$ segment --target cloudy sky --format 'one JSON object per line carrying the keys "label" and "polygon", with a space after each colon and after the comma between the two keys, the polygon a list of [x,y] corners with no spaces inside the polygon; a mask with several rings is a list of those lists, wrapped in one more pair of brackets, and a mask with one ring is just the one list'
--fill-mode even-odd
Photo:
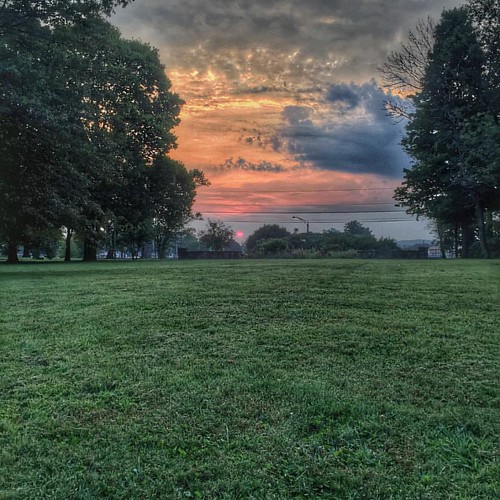
{"label": "cloudy sky", "polygon": [[419,18],[439,17],[443,9],[461,5],[463,0],[136,0],[133,4],[117,11],[112,20],[126,38],[137,38],[158,48],[174,90],[186,101],[176,133],[179,147],[171,154],[190,168],[203,169],[212,186],[200,189],[195,208],[207,217],[221,219],[247,235],[263,223],[278,223],[290,230],[305,228],[293,215],[309,220],[312,232],[332,228],[341,229],[346,221],[356,219],[370,227],[376,235],[407,239],[428,237],[425,221],[414,221],[393,205],[392,191],[402,180],[402,170],[411,164],[399,145],[405,127],[385,116],[377,68],[383,64],[391,50],[397,50]]}

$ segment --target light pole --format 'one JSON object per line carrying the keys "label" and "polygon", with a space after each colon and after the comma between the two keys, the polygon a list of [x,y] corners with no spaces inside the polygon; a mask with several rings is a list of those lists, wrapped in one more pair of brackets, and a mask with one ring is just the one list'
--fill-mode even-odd
{"label": "light pole", "polygon": [[309,221],[306,220],[300,217],[296,216],[292,216],[293,219],[297,219],[306,224],[306,234],[310,233],[309,232]]}

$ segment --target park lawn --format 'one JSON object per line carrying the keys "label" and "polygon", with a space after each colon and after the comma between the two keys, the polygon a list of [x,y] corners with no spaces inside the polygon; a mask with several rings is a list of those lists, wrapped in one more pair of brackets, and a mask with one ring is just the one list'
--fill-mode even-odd
{"label": "park lawn", "polygon": [[0,266],[0,498],[319,498],[498,498],[500,413],[499,406],[499,293],[500,261],[243,260],[239,261],[198,261],[65,263]]}

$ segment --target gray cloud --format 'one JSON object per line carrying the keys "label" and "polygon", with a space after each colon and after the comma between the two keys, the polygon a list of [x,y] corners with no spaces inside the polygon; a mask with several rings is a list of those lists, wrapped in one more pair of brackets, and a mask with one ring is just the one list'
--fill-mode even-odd
{"label": "gray cloud", "polygon": [[345,106],[349,109],[352,109],[358,106],[360,102],[360,97],[359,93],[352,86],[345,84],[340,84],[336,85],[332,85],[328,91],[327,96],[327,100],[336,103],[340,103]]}
{"label": "gray cloud", "polygon": [[[283,112],[284,127],[276,134],[273,143],[276,149],[293,155],[298,162],[310,164],[318,169],[333,170],[361,174],[368,173],[390,177],[400,177],[403,168],[408,166],[409,160],[399,146],[403,131],[403,123],[394,124],[386,115],[384,108],[384,93],[372,81],[361,85],[351,84],[331,85],[326,94],[326,101],[330,103],[329,113],[315,120],[311,108],[294,106],[285,108]],[[339,111],[342,115],[342,120],[337,119]],[[341,111],[337,107],[339,103],[343,104]]]}
{"label": "gray cloud", "polygon": [[310,108],[302,106],[286,106],[283,112],[283,117],[289,124],[297,126],[302,125],[300,124],[306,125],[311,123],[310,118],[312,114],[312,110]]}
{"label": "gray cloud", "polygon": [[256,172],[265,172],[280,173],[286,171],[285,167],[281,165],[273,163],[266,161],[262,161],[258,163],[253,163],[246,160],[242,158],[235,160],[233,158],[229,158],[222,164],[218,166],[211,169],[217,172],[223,172],[227,171],[238,170]]}
{"label": "gray cloud", "polygon": [[382,64],[388,52],[398,46],[400,40],[415,23],[418,17],[439,16],[443,8],[462,4],[462,0],[292,0],[136,0],[133,4],[117,13],[113,20],[128,36],[139,37],[159,48],[167,67],[203,70],[211,68],[224,73],[235,81],[248,70],[266,77],[263,86],[271,86],[283,79],[290,83],[315,85],[319,82],[332,81],[366,80],[376,75],[376,68]]}
{"label": "gray cloud", "polygon": [[[401,175],[402,169],[409,162],[399,146],[403,124],[393,125],[383,111],[383,95],[372,80],[390,51],[396,49],[419,17],[439,16],[443,9],[462,4],[463,0],[153,0],[136,0],[133,4],[119,12],[113,19],[126,36],[141,38],[159,49],[168,73],[172,68],[185,75],[192,73],[190,83],[185,81],[181,96],[188,100],[208,98],[206,92],[223,93],[227,96],[265,94],[287,96],[295,100],[296,105],[285,107],[282,116],[284,123],[278,132],[248,133],[242,129],[239,140],[245,146],[253,146],[291,154],[299,161],[324,169],[363,173],[375,173],[394,178]],[[227,170],[235,168],[257,171],[280,171],[282,167],[267,163],[251,164],[239,159],[225,166]],[[215,74],[217,90],[207,88],[203,75],[210,69]]]}

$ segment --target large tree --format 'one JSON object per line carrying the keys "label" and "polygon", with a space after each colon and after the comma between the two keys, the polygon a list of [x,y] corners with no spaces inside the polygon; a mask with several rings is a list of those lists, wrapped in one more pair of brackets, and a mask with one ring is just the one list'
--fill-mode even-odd
{"label": "large tree", "polygon": [[[69,176],[66,170],[73,170],[73,165],[68,159],[76,138],[80,135],[81,126],[69,117],[70,99],[61,78],[62,70],[58,65],[48,63],[47,60],[57,59],[61,52],[59,46],[51,44],[53,32],[34,18],[24,30],[9,36],[4,36],[0,48],[0,78],[2,82],[0,97],[0,233],[9,246],[9,260],[16,260],[16,249],[19,244],[26,244],[35,239],[37,232],[57,225],[57,219],[62,209],[75,193],[69,188],[61,189]],[[81,179],[74,179],[75,186],[81,187]]]}
{"label": "large tree", "polygon": [[84,56],[85,66],[91,70],[92,78],[86,80],[81,90],[84,115],[83,119],[89,142],[94,145],[96,150],[92,170],[94,203],[87,214],[85,230],[84,260],[95,260],[97,244],[102,233],[101,229],[110,218],[115,229],[120,226],[139,226],[148,215],[144,213],[148,170],[157,158],[165,156],[176,143],[171,129],[180,122],[178,117],[182,103],[178,96],[170,91],[170,84],[156,50],[140,42],[121,39],[118,31],[105,21],[95,18],[91,23],[80,23],[77,27],[77,38],[87,42]]}
{"label": "large tree", "polygon": [[370,229],[362,225],[358,220],[348,221],[344,226],[344,233],[352,236],[359,237],[373,237],[372,233]]}
{"label": "large tree", "polygon": [[75,207],[85,189],[87,176],[79,176],[78,164],[88,163],[90,149],[84,146],[85,137],[81,121],[81,103],[75,90],[79,88],[78,74],[82,64],[75,65],[68,51],[67,43],[63,42],[54,28],[91,13],[108,13],[115,2],[89,1],[91,2],[6,0],[0,4],[0,77],[2,84],[0,95],[0,233],[9,248],[9,261],[17,261],[17,245],[29,246],[41,238],[37,235],[58,226],[62,215],[71,220],[75,218]]}
{"label": "large tree", "polygon": [[50,26],[79,22],[91,16],[100,15],[105,15],[109,16],[113,11],[115,7],[120,6],[124,7],[135,0],[3,0],[0,4],[0,36],[25,31],[33,21],[38,21]]}
{"label": "large tree", "polygon": [[436,29],[436,38],[426,71],[422,93],[415,97],[416,110],[407,128],[407,135],[402,144],[415,161],[413,167],[405,172],[405,180],[402,187],[396,190],[395,199],[407,207],[410,213],[427,216],[440,221],[460,223],[464,228],[474,220],[479,233],[483,256],[488,254],[484,232],[483,216],[485,209],[492,209],[491,200],[496,198],[498,182],[498,164],[494,161],[496,148],[490,149],[497,133],[486,96],[484,66],[484,54],[466,8],[445,11]]}
{"label": "large tree", "polygon": [[107,226],[128,234],[141,231],[153,212],[148,199],[149,172],[156,158],[163,158],[176,143],[171,129],[177,124],[182,100],[170,90],[170,84],[156,50],[145,44],[122,39],[118,31],[98,14],[124,2],[48,2],[5,2],[0,12],[0,19],[19,17],[22,28],[3,32],[0,50],[0,74],[3,83],[0,104],[0,196],[0,236],[9,243],[9,260],[15,261],[17,246],[35,239],[38,231],[65,226],[67,238],[67,259],[69,259],[70,240],[75,231],[84,236],[84,260],[95,260],[98,242],[104,237]]}

